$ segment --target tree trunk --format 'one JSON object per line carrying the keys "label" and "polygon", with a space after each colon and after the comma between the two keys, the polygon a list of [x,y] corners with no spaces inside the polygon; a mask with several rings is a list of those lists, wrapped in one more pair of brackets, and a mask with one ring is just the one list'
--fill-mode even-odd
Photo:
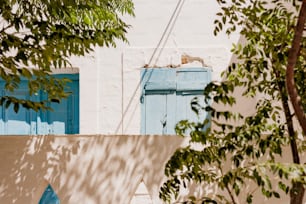
{"label": "tree trunk", "polygon": [[[306,0],[303,0],[298,19],[297,25],[295,29],[294,39],[293,40],[291,49],[289,50],[287,70],[286,71],[286,85],[289,96],[299,123],[302,128],[303,134],[306,135],[306,119],[304,111],[301,103],[301,99],[297,91],[294,78],[294,69],[297,59],[299,55],[301,41],[303,36],[303,32],[306,19]],[[286,110],[285,111],[287,123],[289,138],[290,136],[290,141],[293,159],[295,163],[300,164],[299,156],[297,150],[296,141],[295,136],[293,130],[293,125],[291,116],[288,104],[283,108],[288,110],[290,115],[286,114]],[[303,184],[299,182],[293,182],[291,191],[290,192],[290,204],[302,204],[305,190]]]}
{"label": "tree trunk", "polygon": [[286,85],[291,102],[300,125],[302,128],[304,136],[305,134],[306,136],[306,117],[301,103],[301,99],[299,95],[298,94],[294,78],[294,69],[298,56],[299,56],[300,46],[303,34],[304,27],[306,19],[306,0],[303,0],[298,19],[297,25],[295,29],[294,39],[293,40],[291,49],[289,51],[288,59],[288,63],[286,73]]}
{"label": "tree trunk", "polygon": [[[290,141],[290,145],[292,156],[293,162],[296,164],[300,164],[300,159],[297,145],[295,135],[292,117],[292,115],[289,107],[287,94],[285,88],[280,81],[281,80],[278,80],[277,85],[278,83],[279,94],[280,92],[282,105],[283,108],[286,121],[286,124]],[[290,192],[290,204],[303,204],[303,199],[305,190],[303,186],[300,182],[293,182],[291,191]],[[281,78],[278,70],[275,69],[274,72],[276,76],[277,79]]]}
{"label": "tree trunk", "polygon": [[291,190],[290,191],[290,204],[303,204],[303,199],[305,190],[303,184],[300,182],[293,182],[293,185]]}

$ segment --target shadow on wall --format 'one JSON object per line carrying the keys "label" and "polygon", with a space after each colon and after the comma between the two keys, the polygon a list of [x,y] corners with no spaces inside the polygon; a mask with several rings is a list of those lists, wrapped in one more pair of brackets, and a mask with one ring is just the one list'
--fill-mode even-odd
{"label": "shadow on wall", "polygon": [[84,203],[88,204],[107,203],[126,204],[130,202],[140,182],[144,181],[151,196],[154,204],[161,203],[158,198],[158,192],[164,178],[164,166],[166,162],[175,150],[185,142],[183,138],[175,136],[108,136],[97,135],[93,136],[0,136],[0,160],[1,164],[0,169],[0,203],[38,203],[46,187],[50,184],[63,204],[69,203],[73,204]]}
{"label": "shadow on wall", "polygon": [[1,163],[0,172],[0,177],[1,181],[0,188],[0,203],[37,203],[49,183],[54,187],[58,187],[61,172],[65,170],[66,163],[69,162],[72,154],[76,154],[79,148],[77,143],[69,146],[64,144],[55,145],[55,137],[30,136],[0,136],[0,159]]}

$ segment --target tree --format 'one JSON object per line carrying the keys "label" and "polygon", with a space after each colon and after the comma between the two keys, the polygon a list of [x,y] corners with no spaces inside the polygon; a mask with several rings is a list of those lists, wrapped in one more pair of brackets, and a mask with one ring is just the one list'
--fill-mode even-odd
{"label": "tree", "polygon": [[[252,203],[254,191],[244,191],[246,200],[241,200],[241,190],[248,184],[253,184],[259,189],[264,197],[268,198],[281,196],[280,190],[289,195],[291,204],[302,204],[306,179],[306,167],[300,162],[300,154],[305,151],[305,143],[299,136],[292,119],[298,115],[290,109],[288,91],[291,87],[286,88],[286,70],[288,62],[294,72],[294,86],[296,90],[295,97],[299,96],[303,114],[306,110],[305,80],[306,74],[306,37],[300,34],[300,40],[296,42],[295,29],[301,4],[294,1],[282,0],[264,1],[243,0],[229,1],[217,0],[221,7],[221,12],[217,13],[219,17],[215,22],[215,35],[223,29],[229,35],[241,26],[240,33],[247,43],[235,45],[231,51],[238,58],[223,74],[225,80],[219,83],[212,82],[204,89],[205,100],[228,107],[234,105],[237,99],[233,97],[234,91],[242,87],[244,97],[255,98],[257,94],[262,94],[262,99],[257,102],[255,115],[244,116],[239,113],[235,113],[229,108],[225,110],[219,110],[213,105],[202,107],[195,102],[191,104],[193,109],[203,108],[211,114],[211,122],[214,128],[204,128],[209,122],[192,123],[187,120],[179,122],[176,128],[178,135],[190,134],[190,146],[178,149],[166,164],[165,173],[168,179],[161,188],[160,197],[167,202],[177,199],[182,188],[187,188],[190,183],[196,183],[200,185],[214,184],[220,190],[214,195],[205,195],[199,198],[191,197],[184,203],[246,203]],[[292,163],[285,163],[280,160],[287,146],[291,149]],[[200,150],[193,148],[192,143],[199,143],[203,146]],[[271,175],[278,180],[273,184]],[[298,52],[290,54],[297,46]],[[295,55],[294,63],[290,62],[292,56]],[[230,163],[230,168],[226,168],[225,163]],[[296,28],[296,33],[301,32]],[[292,4],[288,8],[288,2]],[[300,14],[304,12],[302,7]]]}
{"label": "tree", "polygon": [[[20,104],[24,107],[36,110],[43,109],[48,109],[48,102],[58,102],[63,98],[67,97],[69,93],[64,92],[64,88],[68,80],[62,79],[57,79],[51,74],[53,69],[62,68],[70,66],[69,58],[72,56],[83,56],[93,50],[94,46],[115,46],[116,39],[127,41],[125,35],[129,26],[122,19],[122,15],[134,15],[133,10],[133,4],[131,0],[111,0],[107,1],[101,0],[0,0],[0,67],[0,77],[5,83],[5,90],[7,95],[0,97],[0,105],[7,107],[13,104],[16,112],[18,111]],[[22,79],[28,79],[29,94],[32,95],[40,91],[47,93],[48,99],[41,101],[25,100],[10,96],[10,93],[17,89]]]}
{"label": "tree", "polygon": [[306,17],[306,1],[304,0],[301,7],[299,15],[294,37],[292,42],[292,46],[288,54],[288,63],[286,73],[286,85],[295,113],[300,125],[302,128],[304,135],[306,134],[306,116],[302,106],[301,98],[298,93],[295,83],[294,74],[294,67],[296,63],[298,57],[300,53],[301,41],[303,36],[303,32],[305,27]]}

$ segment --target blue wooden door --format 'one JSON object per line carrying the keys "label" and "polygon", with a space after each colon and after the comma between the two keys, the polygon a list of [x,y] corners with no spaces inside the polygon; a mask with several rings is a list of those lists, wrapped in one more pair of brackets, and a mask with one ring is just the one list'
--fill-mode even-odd
{"label": "blue wooden door", "polygon": [[51,134],[55,134],[72,133],[74,132],[73,127],[73,112],[71,107],[75,106],[72,102],[74,96],[72,96],[67,99],[61,101],[61,103],[55,103],[51,104],[51,109],[52,107],[53,111],[48,111],[47,113],[48,129],[48,133]]}
{"label": "blue wooden door", "polygon": [[[0,124],[1,128],[0,130],[0,134],[15,134],[13,135],[22,134],[31,134],[31,133],[36,131],[37,127],[37,114],[35,111],[29,110],[26,109],[21,107],[17,113],[13,110],[13,106],[12,104],[9,108],[5,108],[1,106],[0,107],[1,114],[0,119]],[[12,93],[2,91],[2,95],[10,94],[11,96],[16,97],[22,99],[29,99],[31,98],[27,95],[27,90],[23,88],[22,88]],[[35,100],[35,96],[34,96],[30,99]],[[22,83],[21,87],[24,87],[24,84]]]}
{"label": "blue wooden door", "polygon": [[[34,131],[35,132],[37,128],[37,113],[34,111],[28,110],[24,108],[20,107],[18,113],[16,113],[13,109],[13,105],[12,105],[8,108],[6,108],[2,106],[0,106],[0,134],[12,134],[16,135],[21,134],[30,134]],[[32,96],[30,97],[27,93],[27,84],[25,81],[21,81],[19,89],[12,93],[4,90],[5,89],[1,89],[1,96],[4,96],[8,94],[14,97],[20,98],[21,99],[25,99],[38,100],[40,96]],[[0,87],[4,87],[4,82],[0,80]]]}
{"label": "blue wooden door", "polygon": [[[0,105],[0,134],[4,135],[8,135],[10,134],[14,135],[45,134],[74,134],[79,133],[79,79],[78,74],[64,74],[62,75],[57,75],[58,78],[65,77],[71,79],[72,82],[68,84],[67,91],[71,92],[71,95],[66,99],[62,100],[59,104],[55,103],[49,104],[54,111],[41,112],[43,111],[36,112],[32,110],[27,110],[26,108],[20,107],[17,113],[14,112],[12,104],[8,109]],[[9,95],[22,99],[29,99],[37,101],[47,96],[40,92],[33,96],[29,96],[28,91],[27,85],[27,81],[23,80],[20,84],[19,89],[11,93],[5,92],[3,88],[4,86],[4,81],[0,82],[0,86],[2,90],[1,93],[2,96]]]}
{"label": "blue wooden door", "polygon": [[175,121],[172,115],[176,113],[175,107],[176,109],[175,102],[175,93],[170,91],[163,93],[159,92],[149,93],[147,91],[144,103],[144,116],[146,119],[142,121],[144,122],[142,132],[144,134],[174,134]]}
{"label": "blue wooden door", "polygon": [[190,105],[191,100],[195,97],[197,97],[200,104],[204,105],[203,90],[206,85],[211,79],[211,73],[209,69],[203,68],[184,68],[179,69],[159,68],[154,68],[150,69],[143,69],[141,74],[142,80],[141,113],[142,111],[141,120],[141,134],[175,134],[175,124],[181,120],[186,119],[196,122],[204,120],[208,115],[203,111],[198,115],[193,112]]}
{"label": "blue wooden door", "polygon": [[47,130],[47,134],[75,134],[79,133],[79,79],[78,75],[70,75],[64,74],[66,75],[60,75],[56,77],[69,78],[72,82],[68,84],[65,90],[72,93],[67,99],[63,99],[60,103],[51,103],[51,107],[54,111],[47,111],[44,120],[48,122]]}

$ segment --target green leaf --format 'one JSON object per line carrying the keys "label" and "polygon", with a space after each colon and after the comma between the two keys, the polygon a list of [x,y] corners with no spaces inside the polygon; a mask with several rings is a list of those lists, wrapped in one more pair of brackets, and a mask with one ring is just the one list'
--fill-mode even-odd
{"label": "green leaf", "polygon": [[17,103],[14,103],[14,109],[15,113],[17,113],[19,109],[19,103],[15,102]]}
{"label": "green leaf", "polygon": [[273,196],[277,198],[280,198],[280,194],[276,192],[273,192]]}
{"label": "green leaf", "polygon": [[251,194],[250,193],[247,197],[247,203],[250,203],[248,204],[252,203],[253,199],[253,195]]}
{"label": "green leaf", "polygon": [[26,68],[22,68],[22,75],[29,79],[33,76],[32,75],[30,71]]}

